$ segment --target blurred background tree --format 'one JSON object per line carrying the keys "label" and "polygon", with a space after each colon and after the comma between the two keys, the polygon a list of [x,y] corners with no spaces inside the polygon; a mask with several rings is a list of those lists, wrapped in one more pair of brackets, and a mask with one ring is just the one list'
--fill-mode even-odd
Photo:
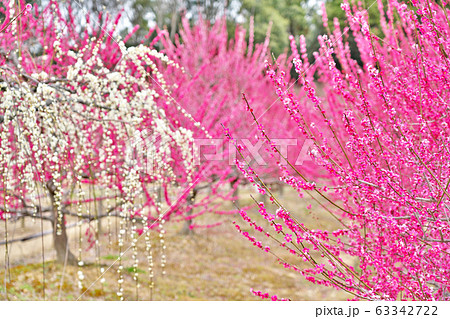
{"label": "blurred background tree", "polygon": [[[140,25],[139,29],[129,41],[130,45],[137,44],[148,34],[148,30],[156,25],[167,30],[173,40],[178,31],[181,20],[181,16],[185,15],[191,23],[195,23],[200,17],[213,23],[220,17],[225,15],[227,18],[229,31],[233,31],[238,23],[248,29],[250,17],[254,15],[255,42],[263,42],[269,25],[272,21],[271,40],[271,49],[275,55],[281,54],[288,45],[288,35],[307,33],[311,28],[307,16],[307,12],[316,10],[314,6],[308,5],[308,0],[112,0],[85,0],[81,2],[77,0],[64,0],[63,2],[71,5],[75,18],[82,19],[88,12],[98,20],[99,25],[104,23],[106,15],[99,18],[99,12],[107,12],[112,15],[123,9],[122,29],[120,33],[124,34],[131,30],[133,26]],[[45,5],[49,1],[41,1]]]}
{"label": "blurred background tree", "polygon": [[275,55],[282,53],[289,45],[289,34],[297,35],[309,33],[311,26],[307,17],[307,13],[312,8],[308,4],[308,0],[243,0],[241,3],[240,13],[245,20],[245,26],[248,28],[250,17],[254,17],[255,42],[263,42],[270,22],[272,23],[271,34],[271,42],[270,47]]}
{"label": "blurred background tree", "polygon": [[[240,24],[248,30],[251,16],[254,18],[255,43],[264,41],[270,23],[272,23],[270,48],[275,57],[284,52],[289,46],[289,35],[305,35],[311,61],[313,61],[312,53],[318,49],[317,36],[327,32],[322,24],[320,4],[325,1],[330,27],[333,28],[333,18],[337,17],[341,24],[346,19],[344,13],[340,7],[342,0],[112,0],[64,0],[65,3],[71,4],[75,17],[82,19],[89,11],[99,24],[104,23],[106,15],[99,16],[100,12],[107,12],[113,15],[122,10],[124,15],[120,25],[120,33],[123,37],[136,25],[140,26],[139,30],[130,38],[127,45],[135,45],[140,43],[145,37],[150,29],[156,26],[167,30],[173,40],[179,31],[181,18],[184,14],[193,25],[200,17],[214,24],[219,17],[226,16],[229,35],[233,36],[235,27]],[[377,1],[363,0],[360,5],[368,9],[370,25],[373,32],[380,34],[379,21],[379,15]],[[353,57],[359,61],[359,56],[352,35],[348,35]],[[42,5],[49,1],[42,0]]]}

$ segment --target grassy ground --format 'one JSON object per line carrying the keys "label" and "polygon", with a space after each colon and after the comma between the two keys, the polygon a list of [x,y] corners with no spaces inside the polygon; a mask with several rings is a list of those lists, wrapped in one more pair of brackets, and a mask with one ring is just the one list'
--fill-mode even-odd
{"label": "grassy ground", "polygon": [[[166,274],[162,276],[159,240],[153,233],[155,267],[154,288],[150,290],[146,258],[141,252],[138,256],[140,260],[139,274],[140,288],[136,289],[136,283],[133,278],[131,251],[123,256],[124,273],[123,292],[125,300],[261,300],[250,293],[250,288],[294,300],[344,300],[350,297],[346,293],[311,284],[296,273],[285,269],[278,264],[275,257],[256,248],[236,231],[232,223],[234,219],[244,226],[238,215],[226,219],[222,225],[214,228],[198,230],[192,235],[184,236],[178,234],[181,224],[167,226],[166,249],[167,261]],[[99,266],[94,264],[82,267],[65,266],[51,262],[52,256],[51,244],[47,244],[45,268],[39,260],[41,256],[39,240],[28,243],[32,248],[27,249],[26,244],[17,243],[14,248],[16,252],[6,275],[4,269],[0,272],[0,298],[12,300],[43,300],[45,286],[45,299],[51,300],[117,300],[119,262],[113,264],[117,257],[116,248],[108,244],[107,235],[100,242],[101,257]],[[315,213],[315,206],[310,210],[306,210],[307,200],[299,200],[291,191],[283,195],[283,199],[305,224],[331,229],[336,226],[332,218]],[[283,250],[278,250],[277,255],[302,265]],[[78,287],[77,273],[82,270],[84,277],[82,290]],[[249,199],[248,194],[242,194],[241,206],[247,204]],[[88,259],[95,263],[92,251],[84,253]],[[140,251],[144,251],[144,241],[142,237],[138,243]],[[101,273],[100,268],[105,268],[104,281],[98,279]],[[257,217],[257,213],[253,211],[252,216]]]}

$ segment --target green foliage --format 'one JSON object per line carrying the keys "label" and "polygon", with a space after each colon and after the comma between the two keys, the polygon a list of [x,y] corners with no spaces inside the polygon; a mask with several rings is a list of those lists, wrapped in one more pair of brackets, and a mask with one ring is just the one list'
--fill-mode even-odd
{"label": "green foliage", "polygon": [[126,267],[125,270],[130,273],[147,273],[143,270],[138,268],[132,267]]}
{"label": "green foliage", "polygon": [[116,260],[120,257],[117,255],[105,255],[107,256],[103,256],[100,258],[107,260]]}
{"label": "green foliage", "polygon": [[298,35],[308,32],[308,26],[306,22],[306,15],[307,9],[306,0],[243,0],[241,4],[241,13],[244,17],[246,21],[245,26],[248,28],[251,15],[254,18],[255,42],[263,42],[265,38],[270,22],[272,22],[271,37],[271,42],[270,47],[275,55],[282,53],[289,44],[288,36],[292,34]]}

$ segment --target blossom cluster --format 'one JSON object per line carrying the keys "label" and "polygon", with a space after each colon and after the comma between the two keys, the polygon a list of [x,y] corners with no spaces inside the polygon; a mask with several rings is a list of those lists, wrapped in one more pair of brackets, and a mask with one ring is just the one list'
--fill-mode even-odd
{"label": "blossom cluster", "polygon": [[[448,300],[450,296],[450,227],[449,223],[450,203],[450,131],[449,126],[450,70],[449,9],[433,2],[418,0],[405,4],[397,0],[377,1],[381,19],[379,30],[370,27],[367,12],[360,3],[344,1],[342,7],[347,17],[347,26],[341,27],[341,21],[334,19],[332,30],[325,15],[324,26],[330,33],[317,37],[321,48],[313,54],[315,61],[311,64],[307,59],[301,37],[299,54],[294,36],[290,38],[293,63],[302,90],[298,93],[288,89],[290,82],[267,61],[267,75],[298,133],[313,141],[314,147],[310,152],[315,164],[308,167],[296,167],[290,163],[278,164],[280,179],[297,191],[299,197],[309,197],[319,203],[321,208],[337,220],[338,226],[332,231],[313,229],[313,225],[303,225],[299,212],[289,211],[265,186],[263,179],[242,164],[239,169],[256,186],[264,189],[278,210],[276,214],[267,213],[266,208],[260,210],[261,215],[276,232],[272,235],[285,248],[299,255],[299,263],[288,263],[285,267],[298,271],[309,281],[343,290],[353,295],[355,299],[384,300]],[[273,155],[280,151],[271,143],[270,130],[259,125],[268,121],[255,117],[251,108],[252,103],[246,100],[247,108],[260,129],[260,137]],[[352,58],[349,42],[349,32],[354,37],[361,61]]]}

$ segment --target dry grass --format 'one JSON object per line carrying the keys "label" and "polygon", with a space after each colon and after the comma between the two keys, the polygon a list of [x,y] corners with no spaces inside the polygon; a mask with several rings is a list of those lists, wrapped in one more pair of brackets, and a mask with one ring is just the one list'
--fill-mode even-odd
{"label": "dry grass", "polygon": [[[155,285],[151,296],[149,286],[149,277],[145,256],[140,255],[139,279],[141,287],[137,290],[131,269],[131,250],[124,257],[124,298],[128,300],[261,300],[250,293],[251,288],[294,300],[344,300],[351,297],[342,292],[312,284],[302,278],[299,274],[285,269],[278,264],[275,257],[258,249],[238,234],[231,221],[236,220],[246,229],[239,216],[229,217],[221,226],[197,231],[189,236],[178,235],[181,224],[167,225],[167,258],[166,275],[162,277],[160,266],[160,249],[156,235],[152,234],[152,240],[155,244],[154,254],[155,266]],[[1,300],[6,298],[5,287],[7,291],[7,298],[11,300],[43,300],[43,271],[45,271],[45,292],[47,300],[77,300],[86,289],[79,289],[77,283],[77,273],[80,268],[71,266],[64,267],[50,260],[55,257],[51,247],[51,236],[46,236],[46,261],[44,270],[40,261],[42,248],[40,239],[24,243],[13,243],[11,254],[11,266],[6,274],[4,270],[0,271],[0,290]],[[82,267],[85,278],[83,285],[88,288],[94,281],[96,283],[82,295],[82,300],[117,300],[118,262],[104,273],[104,284],[97,280],[100,274],[100,266],[106,269],[117,259],[117,249],[107,244],[107,236],[103,236],[100,242],[101,264]],[[296,212],[299,219],[310,227],[332,229],[337,226],[333,218],[312,213],[305,207],[310,203],[306,200],[300,200],[293,192],[287,192],[281,197],[289,208]],[[279,256],[300,264],[285,251],[274,249]],[[241,206],[250,203],[247,189],[241,192]],[[95,261],[94,249],[88,252],[83,251],[86,260]],[[143,252],[144,238],[137,243]],[[210,222],[212,217],[205,217],[203,222]],[[73,230],[69,238],[77,238]],[[251,216],[257,218],[257,213],[252,211]],[[21,231],[30,231],[31,225]],[[312,211],[320,211],[313,205]],[[76,244],[71,246],[75,253]],[[0,257],[5,255],[0,250]]]}

